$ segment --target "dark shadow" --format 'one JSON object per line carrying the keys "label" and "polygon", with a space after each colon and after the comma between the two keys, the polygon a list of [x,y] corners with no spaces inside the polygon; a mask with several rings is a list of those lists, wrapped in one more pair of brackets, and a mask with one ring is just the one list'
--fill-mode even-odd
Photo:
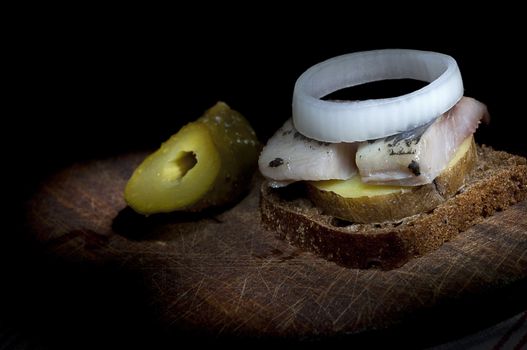
{"label": "dark shadow", "polygon": [[131,240],[141,241],[146,240],[155,240],[159,238],[156,234],[168,225],[172,225],[192,223],[196,223],[206,221],[218,223],[222,223],[222,220],[218,217],[225,212],[233,208],[240,201],[236,201],[235,203],[228,205],[208,208],[198,212],[177,212],[157,214],[146,216],[137,213],[130,207],[123,208],[114,219],[112,223],[112,230],[116,233]]}
{"label": "dark shadow", "polygon": [[[50,251],[49,246],[21,240],[10,245],[12,252],[11,256],[1,255],[0,260],[5,268],[2,272],[2,289],[0,301],[0,347],[32,349],[78,349],[131,348],[153,349],[160,348],[164,337],[156,310],[152,309],[148,281],[145,281],[141,273],[130,266],[125,266],[115,261],[109,261],[103,264],[96,264],[81,259],[73,260],[69,257],[60,257]],[[101,236],[91,232],[80,231],[69,234],[68,239],[77,236],[88,237],[87,243],[100,244],[104,242],[91,242]],[[7,329],[10,343],[4,344]]]}
{"label": "dark shadow", "polygon": [[284,200],[289,202],[294,201],[298,199],[303,199],[307,198],[306,187],[303,182],[296,182],[287,186],[278,188],[269,188],[268,190],[269,192],[278,194],[280,198]]}

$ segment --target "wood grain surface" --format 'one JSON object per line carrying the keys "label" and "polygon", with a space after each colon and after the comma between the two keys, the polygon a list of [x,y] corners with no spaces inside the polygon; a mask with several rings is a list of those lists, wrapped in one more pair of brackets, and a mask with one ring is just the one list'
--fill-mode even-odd
{"label": "wood grain surface", "polygon": [[462,325],[472,324],[476,327],[523,310],[527,307],[525,299],[527,272],[527,202],[520,203],[487,219],[426,256],[412,260],[401,268],[389,271],[348,269],[299,250],[278,239],[275,233],[264,230],[260,224],[257,183],[248,196],[235,206],[221,211],[198,214],[173,214],[142,218],[126,207],[122,194],[127,178],[145,155],[140,153],[78,164],[65,169],[46,180],[27,206],[27,222],[31,235],[51,252],[66,259],[93,264],[118,266],[123,270],[134,271],[147,287],[150,306],[166,329],[212,335],[302,338],[364,334],[383,330],[412,328],[423,329],[441,325],[441,332]]}

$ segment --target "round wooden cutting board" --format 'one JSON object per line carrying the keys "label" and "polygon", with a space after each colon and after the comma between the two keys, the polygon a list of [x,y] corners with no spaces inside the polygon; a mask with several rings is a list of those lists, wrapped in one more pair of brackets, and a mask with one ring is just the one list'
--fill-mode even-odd
{"label": "round wooden cutting board", "polygon": [[129,154],[118,157],[78,164],[65,169],[44,182],[27,206],[27,217],[30,234],[52,253],[68,260],[93,264],[118,266],[124,271],[134,271],[147,288],[150,304],[163,326],[170,331],[213,336],[238,336],[266,338],[320,339],[327,337],[366,337],[379,332],[412,334],[417,331],[429,334],[448,333],[460,326],[468,332],[524,310],[527,306],[527,202],[522,202],[485,220],[426,256],[414,259],[400,268],[390,271],[349,269],[296,249],[263,228],[260,223],[257,183],[249,195],[234,207],[221,211],[190,215],[178,213],[144,218],[127,208],[122,195],[125,184],[132,171],[143,158],[145,154]]}

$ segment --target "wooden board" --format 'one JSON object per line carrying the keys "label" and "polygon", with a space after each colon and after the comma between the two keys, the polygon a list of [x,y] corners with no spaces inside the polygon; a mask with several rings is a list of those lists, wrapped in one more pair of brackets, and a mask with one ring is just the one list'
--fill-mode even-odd
{"label": "wooden board", "polygon": [[75,165],[60,172],[46,181],[28,204],[27,213],[30,233],[53,253],[71,260],[81,260],[91,264],[108,264],[136,272],[147,286],[151,305],[162,324],[168,329],[200,334],[315,338],[338,335],[373,334],[377,331],[429,329],[440,326],[442,334],[461,325],[468,331],[487,324],[526,309],[527,249],[527,202],[523,202],[491,217],[442,246],[439,250],[390,271],[348,269],[294,248],[261,227],[258,206],[258,186],[242,201],[235,206],[222,212],[198,214],[175,214],[142,218],[125,206],[122,193],[127,179],[144,154],[129,154],[118,157]]}

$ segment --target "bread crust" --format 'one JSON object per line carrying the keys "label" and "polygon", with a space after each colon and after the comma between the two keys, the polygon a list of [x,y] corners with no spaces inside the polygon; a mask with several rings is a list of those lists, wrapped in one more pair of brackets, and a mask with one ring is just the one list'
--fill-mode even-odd
{"label": "bread crust", "polygon": [[277,232],[279,237],[286,240],[293,245],[313,252],[318,255],[344,266],[356,268],[369,268],[392,269],[402,265],[412,258],[425,254],[440,247],[444,243],[497,211],[503,210],[516,203],[527,199],[527,162],[525,158],[494,150],[485,146],[477,146],[478,160],[474,170],[458,193],[429,212],[415,215],[396,221],[391,221],[375,224],[358,224],[347,222],[325,214],[308,200],[302,183],[291,185],[284,189],[272,189],[264,182],[261,188],[260,204],[262,221],[266,228]]}

